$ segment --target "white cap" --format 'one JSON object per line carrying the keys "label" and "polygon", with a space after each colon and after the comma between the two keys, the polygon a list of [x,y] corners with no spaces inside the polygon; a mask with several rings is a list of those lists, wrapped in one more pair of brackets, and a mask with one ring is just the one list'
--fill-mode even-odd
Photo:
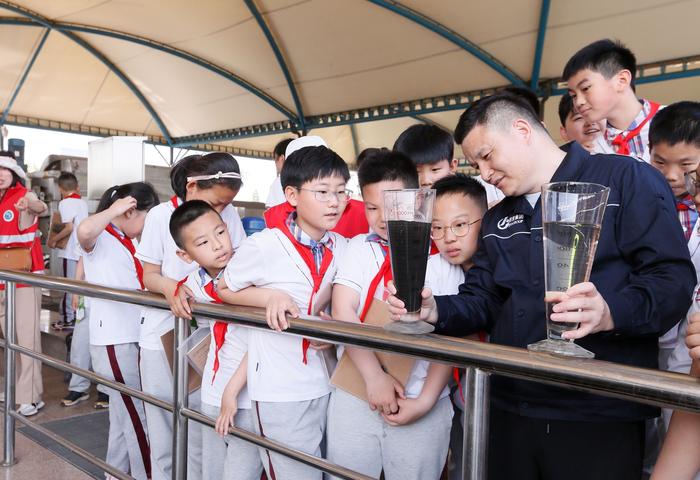
{"label": "white cap", "polygon": [[285,151],[285,158],[287,158],[296,151],[306,147],[311,147],[322,146],[327,147],[326,143],[321,137],[317,136],[305,136],[295,139],[288,144]]}
{"label": "white cap", "polygon": [[0,156],[0,167],[5,168],[14,172],[21,178],[26,181],[27,179],[26,173],[24,171],[17,163],[16,159],[8,156]]}

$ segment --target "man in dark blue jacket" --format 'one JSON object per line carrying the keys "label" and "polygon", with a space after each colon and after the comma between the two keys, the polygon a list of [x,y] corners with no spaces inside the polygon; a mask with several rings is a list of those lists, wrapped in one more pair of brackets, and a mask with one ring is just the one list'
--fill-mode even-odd
{"label": "man in dark blue jacket", "polygon": [[[573,286],[567,292],[567,298],[556,305],[551,320],[579,323],[579,328],[563,334],[594,353],[597,359],[656,369],[659,337],[687,313],[696,277],[676,215],[673,195],[665,179],[648,165],[621,155],[591,155],[575,142],[566,153],[558,148],[527,104],[512,95],[498,94],[478,101],[461,116],[454,135],[469,162],[478,166],[484,179],[506,193],[506,198],[487,212],[482,221],[478,251],[458,295],[433,298],[428,289],[424,293],[422,317],[435,324],[438,333],[461,337],[484,329],[490,333],[490,342],[523,348],[545,337],[544,270],[540,194],[543,184],[558,181],[592,182],[611,187],[590,281]],[[489,453],[489,478],[529,480],[588,479],[640,479],[644,446],[644,420],[660,414],[656,408],[617,399],[502,377],[493,377]],[[395,318],[404,311],[402,301],[390,296],[391,311]]]}

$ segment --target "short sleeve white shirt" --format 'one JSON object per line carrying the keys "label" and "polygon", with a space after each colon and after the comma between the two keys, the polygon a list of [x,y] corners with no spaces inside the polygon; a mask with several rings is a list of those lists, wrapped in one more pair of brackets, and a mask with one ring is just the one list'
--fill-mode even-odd
{"label": "short sleeve white shirt", "polygon": [[[213,331],[215,322],[210,322],[209,327],[202,327],[198,319],[201,328],[210,328],[212,333],[207,359],[202,377],[201,392],[201,399],[205,404],[220,407],[223,393],[230,379],[237,370],[247,351],[248,335],[248,329],[233,323],[228,323],[224,342],[218,354],[219,368],[214,376],[215,345]],[[192,291],[197,302],[213,302],[213,298],[205,291],[204,286],[211,281],[211,277],[200,269],[190,273],[185,283]],[[250,409],[251,403],[246,387],[243,387],[237,398],[238,409]]]}
{"label": "short sleeve white shirt", "polygon": [[59,202],[58,207],[62,223],[73,223],[73,228],[70,235],[65,249],[57,249],[57,254],[59,258],[64,258],[76,261],[80,258],[77,236],[77,230],[80,222],[88,216],[88,206],[86,200],[75,198],[66,198]]}
{"label": "short sleeve white shirt", "polygon": [[[176,253],[178,248],[170,234],[169,227],[170,218],[175,209],[173,200],[159,204],[148,212],[136,255],[138,259],[144,262],[161,266],[161,274],[168,278],[179,281],[183,279],[198,268],[196,263],[187,263],[178,257]],[[173,328],[174,317],[170,311],[149,308],[144,310],[140,339],[139,343],[142,348],[153,350],[162,350],[161,336]],[[241,221],[235,208],[229,205],[221,212],[221,216],[228,228],[234,250],[238,248],[245,236]]]}
{"label": "short sleeve white shirt", "polygon": [[[92,251],[88,252],[80,251],[84,259],[85,278],[88,282],[108,287],[137,290],[141,289],[132,255],[115,237],[105,231],[100,234]],[[140,322],[142,307],[127,303],[93,298],[90,299],[89,334],[91,345],[112,345],[137,342],[139,338]]]}
{"label": "short sleeve white shirt", "polygon": [[[320,353],[310,348],[307,353],[307,363],[303,364],[302,338],[286,333],[254,328],[249,330],[247,387],[251,400],[273,402],[304,401],[322,397],[330,392],[328,373]],[[313,288],[313,280],[309,269],[289,239],[279,229],[266,229],[247,238],[225,269],[224,276],[227,287],[233,291],[238,291],[250,286],[281,290],[289,294],[303,313],[307,312]],[[329,288],[336,273],[338,259],[342,258],[346,244],[346,238],[331,232],[333,240],[333,260],[323,278],[320,291]]]}
{"label": "short sleeve white shirt", "polygon": [[265,208],[271,208],[275,206],[286,202],[286,198],[282,189],[280,176],[277,176],[273,181],[270,187],[269,193],[265,203]]}

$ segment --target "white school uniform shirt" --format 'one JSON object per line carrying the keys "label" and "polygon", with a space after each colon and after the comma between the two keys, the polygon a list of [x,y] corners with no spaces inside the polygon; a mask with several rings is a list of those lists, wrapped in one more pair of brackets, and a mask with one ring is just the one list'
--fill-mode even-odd
{"label": "white school uniform shirt", "polygon": [[[206,363],[202,377],[201,392],[201,401],[209,405],[220,407],[223,393],[230,379],[236,371],[247,351],[248,337],[248,329],[234,323],[228,323],[224,341],[218,355],[219,367],[214,377],[215,344],[213,332],[215,322],[210,320],[209,325],[212,335]],[[204,288],[212,279],[202,267],[189,274],[184,284],[191,289],[197,302],[214,302],[213,298],[208,294]],[[250,409],[251,403],[246,387],[243,387],[237,398],[238,409]],[[199,327],[203,328],[202,322],[198,319]]]}
{"label": "white school uniform shirt", "polygon": [[[316,399],[330,393],[329,378],[321,354],[310,348],[307,353],[307,363],[303,364],[302,338],[282,332],[250,328],[248,343],[248,369],[247,386],[251,400],[270,402],[304,401]],[[302,313],[306,315],[313,288],[313,280],[308,267],[292,243],[283,232],[276,228],[264,230],[246,238],[224,271],[226,286],[234,292],[250,286],[280,290],[290,295]],[[336,273],[338,262],[343,257],[347,240],[335,232],[329,232],[333,240],[333,260],[325,273],[319,292],[329,288]]]}
{"label": "white school uniform shirt", "polygon": [[286,198],[282,189],[280,176],[278,175],[273,181],[270,188],[265,204],[266,210],[275,206],[286,202]]}
{"label": "white school uniform shirt", "polygon": [[[105,231],[98,236],[96,243],[91,252],[80,251],[83,258],[86,281],[99,285],[116,288],[137,290],[141,289],[132,255],[114,236]],[[93,298],[90,299],[89,334],[91,345],[112,345],[136,342],[139,340],[140,321],[142,307],[127,303]],[[137,240],[132,240],[135,245]]]}
{"label": "white school uniform shirt", "polygon": [[73,228],[70,235],[65,249],[57,249],[57,253],[58,257],[76,261],[79,260],[80,255],[77,237],[77,230],[80,222],[88,216],[88,206],[86,201],[81,198],[67,198],[59,201],[58,208],[62,223],[73,223]]}
{"label": "white school uniform shirt", "polygon": [[[668,349],[672,350],[667,360],[667,364],[661,366],[670,371],[688,374],[692,363],[689,355],[689,351],[685,343],[685,339],[688,325],[691,315],[700,311],[700,284],[696,286],[693,295],[693,301],[685,318],[660,338],[659,343],[660,348]],[[692,262],[695,268],[696,274],[700,279],[700,217],[696,222],[688,242],[688,247]]]}
{"label": "white school uniform shirt", "polygon": [[[136,255],[140,261],[161,266],[161,274],[166,277],[177,281],[181,280],[198,268],[196,263],[187,263],[176,255],[178,248],[170,234],[169,227],[170,218],[176,207],[172,199],[162,203],[150,210],[147,216]],[[147,308],[143,310],[143,314],[140,339],[139,343],[142,348],[153,350],[163,350],[161,336],[173,328],[173,316],[170,311]],[[228,229],[234,250],[238,248],[245,235],[241,221],[236,210],[232,205],[228,205],[220,214]],[[177,198],[178,205],[183,203]]]}
{"label": "white school uniform shirt", "polygon": [[[360,296],[360,303],[357,310],[358,317],[363,310],[366,302],[370,284],[378,272],[384,261],[384,254],[380,245],[376,242],[367,242],[367,233],[351,238],[344,256],[340,263],[337,275],[333,283],[343,285],[356,291]],[[415,360],[411,372],[404,388],[407,398],[416,398],[420,395],[427,376],[429,362],[424,360]],[[384,301],[384,283],[380,281],[373,297]],[[447,396],[449,392],[446,387],[439,398]]]}
{"label": "white school uniform shirt", "polygon": [[[638,138],[632,140],[633,144],[630,144],[630,156],[640,161],[648,163],[651,161],[648,137],[651,124],[651,120],[648,120],[640,131]],[[605,132],[594,139],[593,144],[593,153],[600,154],[617,154],[611,142],[621,131],[607,124]],[[633,121],[635,126],[645,119],[650,110],[650,105],[648,100],[643,100],[644,106]],[[659,111],[665,107],[665,105],[660,105]]]}

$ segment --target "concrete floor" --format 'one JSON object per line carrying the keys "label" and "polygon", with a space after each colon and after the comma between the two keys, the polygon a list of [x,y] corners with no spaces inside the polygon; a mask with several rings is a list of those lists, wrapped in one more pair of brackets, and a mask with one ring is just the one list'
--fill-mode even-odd
{"label": "concrete floor", "polygon": [[[0,480],[31,480],[43,478],[55,480],[87,480],[92,478],[48,450],[41,447],[18,432],[16,436],[16,455],[17,463],[11,467],[0,467]],[[95,412],[93,405],[96,395],[94,386],[91,390],[90,399],[72,407],[65,407],[60,404],[60,400],[67,394],[67,385],[64,381],[64,373],[44,366],[42,370],[44,386],[44,401],[46,405],[37,415],[30,417],[32,421],[39,423]],[[65,340],[66,332],[50,331],[50,323],[59,320],[55,313],[44,310],[42,314],[42,347],[44,352],[61,360],[65,360]],[[0,448],[4,447],[4,435],[0,440]],[[23,425],[17,423],[18,429]]]}

